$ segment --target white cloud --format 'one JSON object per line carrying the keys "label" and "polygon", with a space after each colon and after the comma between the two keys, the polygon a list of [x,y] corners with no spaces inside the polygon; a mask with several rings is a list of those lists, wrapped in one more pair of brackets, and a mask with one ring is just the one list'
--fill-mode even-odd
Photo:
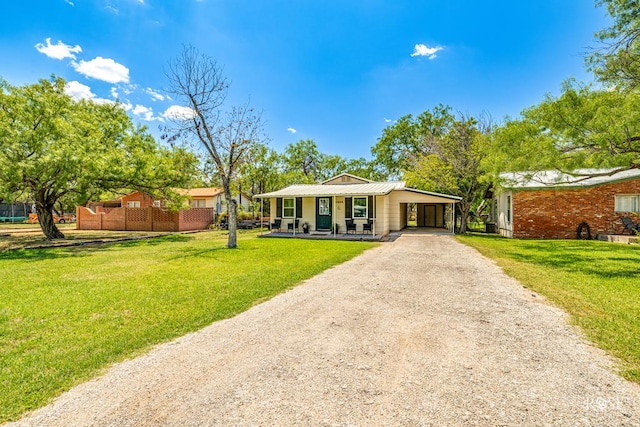
{"label": "white cloud", "polygon": [[444,49],[443,47],[439,46],[433,47],[429,47],[424,44],[415,44],[414,51],[411,55],[411,57],[420,56],[425,56],[431,60],[436,58],[436,53]]}
{"label": "white cloud", "polygon": [[72,1],[68,0],[64,0],[65,2],[66,3],[70,5],[71,6],[75,6],[75,5]]}
{"label": "white cloud", "polygon": [[65,86],[64,92],[68,95],[73,99],[77,101],[84,99],[89,100],[97,104],[113,104],[114,101],[107,99],[103,98],[99,98],[92,92],[90,87],[81,83],[77,81],[69,81]]}
{"label": "white cloud", "polygon": [[290,127],[286,130],[289,132],[292,134],[298,133],[297,132],[297,130],[291,127]]}
{"label": "white cloud", "polygon": [[51,38],[46,38],[46,45],[42,43],[39,43],[34,46],[38,52],[42,53],[51,58],[61,60],[65,58],[70,58],[75,59],[75,53],[80,53],[82,50],[79,45],[73,46],[67,45],[60,41],[56,44],[51,44]]}
{"label": "white cloud", "polygon": [[153,101],[163,101],[165,98],[165,96],[156,91],[155,91],[151,88],[147,88],[143,91],[150,95]]}
{"label": "white cloud", "polygon": [[129,69],[123,65],[115,62],[113,59],[107,58],[97,57],[89,61],[81,60],[79,63],[72,60],[72,65],[76,70],[78,72],[88,77],[90,77],[110,83],[129,82]]}
{"label": "white cloud", "polygon": [[390,123],[393,121],[390,119],[384,118],[385,123]]}
{"label": "white cloud", "polygon": [[153,121],[157,120],[159,121],[163,121],[163,118],[154,116],[152,108],[137,104],[131,111],[135,115],[146,121]]}
{"label": "white cloud", "polygon": [[92,99],[97,96],[92,92],[90,87],[81,83],[77,81],[71,81],[66,84],[64,89],[65,93],[75,100],[86,99]]}
{"label": "white cloud", "polygon": [[106,6],[105,9],[109,12],[114,14],[117,15],[119,14],[119,10],[116,8],[112,6]]}
{"label": "white cloud", "polygon": [[110,88],[110,93],[113,98],[118,99],[119,97],[118,88],[114,86]]}
{"label": "white cloud", "polygon": [[194,118],[194,113],[192,109],[187,107],[177,105],[173,105],[168,107],[162,115],[165,118],[172,120],[186,120]]}

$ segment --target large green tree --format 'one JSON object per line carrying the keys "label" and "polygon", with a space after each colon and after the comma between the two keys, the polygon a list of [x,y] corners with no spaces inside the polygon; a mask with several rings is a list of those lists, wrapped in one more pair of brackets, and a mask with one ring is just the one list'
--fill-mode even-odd
{"label": "large green tree", "polygon": [[52,211],[59,202],[83,204],[93,195],[106,191],[137,189],[172,197],[171,187],[184,186],[195,166],[195,157],[182,149],[164,149],[158,146],[152,136],[143,128],[136,128],[123,108],[116,104],[97,104],[87,100],[75,101],[65,94],[65,81],[59,77],[29,85],[15,86],[0,80],[0,195],[9,199],[21,197],[34,201],[42,231],[48,239],[64,238],[52,219]]}
{"label": "large green tree", "polygon": [[554,169],[575,175],[576,180],[597,174],[592,172],[576,173],[575,169],[588,168],[608,168],[607,175],[624,169],[640,168],[640,111],[637,107],[640,103],[640,94],[637,90],[625,91],[596,89],[570,81],[565,83],[560,97],[547,96],[540,104],[524,110],[519,118],[507,121],[493,133],[490,162],[486,161],[486,167],[494,172],[495,177],[500,171],[517,170],[537,171],[547,169]]}
{"label": "large green tree", "polygon": [[613,21],[612,25],[596,33],[596,37],[600,40],[602,46],[587,57],[587,62],[590,67],[602,81],[620,88],[636,88],[640,83],[640,3],[636,0],[597,0],[596,5],[605,7]]}
{"label": "large green tree", "polygon": [[384,130],[382,136],[372,151],[376,156],[375,161],[388,171],[391,176],[399,176],[406,180],[409,185],[419,189],[440,192],[460,196],[462,199],[458,206],[461,214],[461,232],[465,232],[472,206],[482,198],[483,192],[482,180],[484,173],[481,162],[486,153],[486,137],[491,128],[487,120],[479,120],[461,115],[454,115],[449,107],[439,105],[432,110],[423,112],[415,118],[410,115],[405,116]]}

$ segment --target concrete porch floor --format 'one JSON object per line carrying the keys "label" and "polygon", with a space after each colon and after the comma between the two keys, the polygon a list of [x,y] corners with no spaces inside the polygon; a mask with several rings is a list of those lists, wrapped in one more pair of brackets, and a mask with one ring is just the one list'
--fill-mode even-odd
{"label": "concrete porch floor", "polygon": [[407,227],[400,231],[393,231],[386,235],[374,235],[367,233],[351,233],[347,234],[341,232],[336,234],[324,232],[318,232],[312,231],[309,233],[296,232],[295,235],[291,232],[268,232],[264,234],[260,234],[259,237],[272,238],[299,238],[304,239],[327,240],[362,241],[380,241],[384,242],[393,241],[404,234],[419,234],[432,235],[437,234],[448,235],[453,234],[446,229],[440,228],[418,227]]}
{"label": "concrete porch floor", "polygon": [[640,237],[633,235],[618,235],[598,234],[596,237],[597,240],[612,242],[617,243],[632,244],[636,244],[640,243]]}

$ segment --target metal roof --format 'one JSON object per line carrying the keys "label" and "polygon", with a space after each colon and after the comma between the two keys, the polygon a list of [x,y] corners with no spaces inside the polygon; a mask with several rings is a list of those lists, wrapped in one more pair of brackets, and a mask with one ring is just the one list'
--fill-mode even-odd
{"label": "metal roof", "polygon": [[574,171],[570,174],[554,170],[539,171],[535,172],[531,171],[512,172],[499,174],[504,188],[517,189],[533,189],[563,187],[572,187],[577,188],[590,187],[615,182],[640,178],[640,169],[633,169],[616,172],[619,168],[613,169],[579,169]]}
{"label": "metal roof", "polygon": [[268,193],[256,195],[253,198],[286,197],[301,197],[324,196],[346,196],[369,195],[384,195],[389,193],[394,190],[405,189],[405,182],[369,182],[371,183],[343,184],[338,185],[324,184],[302,184],[292,185],[283,189]]}
{"label": "metal roof", "polygon": [[408,191],[457,201],[462,199],[460,197],[431,192],[424,191],[411,188],[405,186],[405,182],[400,181],[398,182],[374,182],[354,184],[337,184],[333,185],[327,184],[303,184],[293,185],[277,191],[256,195],[253,198],[289,197],[318,197],[343,196],[385,195],[398,190]]}

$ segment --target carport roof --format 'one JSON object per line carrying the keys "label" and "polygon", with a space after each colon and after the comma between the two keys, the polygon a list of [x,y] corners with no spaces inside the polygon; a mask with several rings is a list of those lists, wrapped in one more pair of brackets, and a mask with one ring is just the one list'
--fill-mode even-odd
{"label": "carport roof", "polygon": [[444,198],[456,201],[461,200],[460,197],[419,190],[407,187],[403,181],[397,181],[393,182],[377,182],[346,184],[333,185],[321,184],[301,184],[293,185],[277,191],[255,195],[254,198],[291,197],[318,197],[341,196],[378,195],[385,195],[396,190],[402,190]]}

